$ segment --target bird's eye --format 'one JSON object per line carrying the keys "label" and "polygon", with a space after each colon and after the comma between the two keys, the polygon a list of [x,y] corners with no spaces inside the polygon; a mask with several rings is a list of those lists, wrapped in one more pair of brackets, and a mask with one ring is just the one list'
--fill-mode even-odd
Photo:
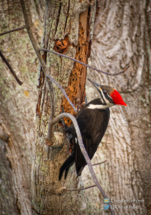
{"label": "bird's eye", "polygon": [[106,95],[107,93],[104,89],[103,93]]}

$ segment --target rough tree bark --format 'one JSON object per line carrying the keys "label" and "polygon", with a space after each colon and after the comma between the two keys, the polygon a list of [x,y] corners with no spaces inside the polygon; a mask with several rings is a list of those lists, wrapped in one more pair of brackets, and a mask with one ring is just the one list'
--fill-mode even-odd
{"label": "rough tree bark", "polygon": [[[108,1],[100,1],[100,7],[98,17],[95,23],[95,33],[91,54],[91,60],[92,64],[101,69],[113,72],[125,67],[125,64],[131,62],[131,67],[125,74],[114,77],[110,77],[96,73],[89,72],[88,76],[94,80],[99,81],[104,84],[108,84],[117,88],[122,94],[128,105],[127,107],[115,107],[111,108],[111,116],[109,128],[102,142],[94,159],[102,159],[102,157],[108,161],[105,165],[105,171],[98,170],[98,174],[101,182],[107,184],[111,199],[115,200],[125,200],[126,205],[121,202],[114,202],[116,214],[151,214],[150,202],[151,200],[150,191],[151,193],[150,172],[151,163],[150,156],[150,127],[151,123],[150,100],[151,90],[150,92],[151,75],[150,46],[151,42],[150,37],[150,2],[144,1],[116,1],[112,2]],[[88,82],[87,94],[90,100],[94,97],[94,90]],[[129,205],[129,210],[125,207]],[[131,200],[129,204],[127,200]],[[89,194],[92,192],[89,189]]]}
{"label": "rough tree bark", "polygon": [[[46,83],[43,82],[43,73],[41,69],[40,75],[39,92],[39,98],[37,106],[37,128],[36,143],[33,144],[34,155],[34,159],[32,167],[32,202],[34,207],[39,213],[56,214],[73,214],[73,210],[78,214],[91,214],[92,212],[90,201],[84,192],[79,193],[77,199],[77,193],[72,193],[65,191],[65,189],[76,188],[81,183],[79,179],[76,180],[76,175],[72,173],[71,180],[58,182],[58,176],[61,165],[69,154],[67,141],[61,129],[57,126],[55,133],[56,140],[52,147],[45,145],[45,141],[48,131],[48,123],[50,112],[50,98],[49,90]],[[42,47],[44,48],[53,49],[58,52],[66,54],[66,55],[77,59],[85,63],[87,63],[89,55],[89,49],[92,37],[92,31],[89,27],[94,25],[95,11],[95,2],[91,5],[86,1],[65,1],[61,3],[58,1],[53,2],[47,1],[46,4],[45,18],[44,35]],[[65,88],[68,95],[74,105],[80,105],[84,102],[85,96],[85,90],[86,68],[72,61],[53,54],[48,53],[43,55],[45,60],[49,66],[49,74],[61,85]],[[69,112],[75,115],[73,109],[63,96],[59,89],[56,86],[54,90],[55,94],[55,115],[58,115],[62,106],[66,112]],[[66,123],[70,124],[69,120],[65,119]],[[71,202],[67,205],[65,202]]]}
{"label": "rough tree bark", "polygon": [[[5,215],[10,214],[16,215],[21,214],[30,215],[31,213],[30,186],[32,149],[32,143],[34,140],[35,116],[35,109],[37,98],[37,91],[36,87],[37,81],[37,70],[38,62],[27,34],[26,30],[21,30],[13,33],[4,35],[0,37],[0,46],[5,56],[9,61],[12,67],[16,72],[19,77],[24,83],[21,87],[16,82],[8,69],[0,58],[0,131],[0,139],[4,140],[1,145],[3,156],[0,156],[1,167],[0,172],[1,170],[0,201],[0,213]],[[0,1],[0,31],[2,32],[19,27],[24,25],[24,22],[20,5],[18,1],[12,2]],[[34,17],[33,21],[36,27],[37,23],[37,38],[41,33],[41,29],[38,25],[38,17],[35,11],[34,6],[31,1],[31,8],[34,12]],[[8,136],[8,138],[4,137]]]}
{"label": "rough tree bark", "polygon": [[[151,162],[149,158],[151,149],[150,145],[151,109],[150,95],[151,71],[150,48],[151,42],[150,1],[136,0],[126,1],[99,1],[94,29],[94,34],[92,46],[90,42],[93,24],[89,25],[91,18],[96,13],[88,1],[65,1],[61,3],[56,1],[46,1],[45,11],[41,1],[36,1],[36,5],[30,0],[26,2],[30,10],[30,17],[33,23],[33,32],[38,44],[43,34],[41,24],[44,23],[44,29],[42,47],[58,51],[87,63],[91,46],[91,55],[89,63],[102,70],[114,73],[121,70],[130,62],[131,66],[125,74],[114,77],[99,74],[94,71],[88,71],[87,76],[95,81],[112,86],[119,90],[127,103],[128,107],[112,107],[109,127],[91,163],[97,163],[107,160],[105,164],[93,167],[101,184],[110,198],[114,201],[115,214],[123,215],[127,214],[151,214],[151,199],[150,194],[151,190],[150,173]],[[70,170],[67,180],[58,181],[59,168],[69,154],[68,142],[61,127],[57,126],[55,130],[56,141],[53,147],[45,146],[45,139],[47,134],[50,111],[50,96],[47,84],[43,82],[43,73],[40,67],[40,74],[37,79],[37,69],[38,62],[25,29],[21,31],[2,36],[0,42],[2,50],[21,79],[25,84],[18,86],[4,64],[0,61],[1,78],[0,85],[0,95],[1,101],[0,114],[0,150],[0,159],[2,160],[0,172],[0,208],[4,215],[9,213],[16,214],[58,214],[105,214],[103,207],[103,199],[96,187],[80,192],[73,192],[65,191],[64,188],[71,189],[93,185],[88,168],[83,169],[82,178],[76,179],[74,165]],[[72,102],[76,105],[83,103],[85,96],[85,87],[86,68],[69,60],[48,53],[44,58],[49,66],[51,75],[63,86]],[[13,8],[11,4],[6,4],[2,0],[0,9],[3,15],[0,19],[1,31],[9,30],[5,28],[10,22],[10,30],[24,24],[21,8],[19,3]],[[55,87],[55,116],[59,113],[62,104],[65,111],[76,114],[62,95],[61,91]],[[87,82],[86,93],[87,99],[91,100],[98,96],[94,88]],[[38,101],[37,99],[36,82],[38,78]],[[35,108],[38,116],[35,124]],[[8,188],[5,182],[8,176]],[[41,17],[45,14],[44,22]],[[35,210],[31,211],[31,204]],[[7,10],[11,11],[8,17]]]}

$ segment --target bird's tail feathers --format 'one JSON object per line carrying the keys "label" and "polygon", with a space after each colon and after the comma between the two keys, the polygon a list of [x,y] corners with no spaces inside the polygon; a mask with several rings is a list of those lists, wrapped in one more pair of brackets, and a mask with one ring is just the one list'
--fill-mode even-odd
{"label": "bird's tail feathers", "polygon": [[64,179],[66,179],[69,169],[75,162],[74,160],[67,168],[66,167]]}
{"label": "bird's tail feathers", "polygon": [[74,163],[75,161],[75,157],[73,153],[72,155],[68,157],[61,167],[60,170],[59,176],[59,180],[61,180],[64,170],[65,172],[65,179],[66,179],[69,169]]}

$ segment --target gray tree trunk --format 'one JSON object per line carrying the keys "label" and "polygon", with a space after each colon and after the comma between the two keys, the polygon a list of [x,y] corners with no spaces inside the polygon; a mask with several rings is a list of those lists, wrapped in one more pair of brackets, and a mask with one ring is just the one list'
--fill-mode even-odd
{"label": "gray tree trunk", "polygon": [[[90,186],[94,183],[86,166],[81,177],[77,179],[74,165],[70,170],[66,181],[58,181],[59,168],[69,154],[68,149],[68,142],[63,133],[63,129],[56,125],[55,132],[56,142],[52,148],[45,145],[48,128],[48,121],[50,113],[50,94],[47,86],[39,82],[38,99],[36,86],[39,76],[36,68],[38,63],[26,31],[24,30],[0,37],[1,48],[20,78],[25,83],[21,86],[17,85],[4,63],[0,59],[0,96],[1,100],[0,111],[0,157],[1,161],[0,172],[0,208],[3,214],[42,214],[105,214],[103,207],[103,198],[96,187],[78,193],[64,190]],[[150,171],[151,163],[150,155],[151,147],[150,137],[151,117],[151,90],[150,86],[151,80],[151,48],[151,39],[150,1],[104,1],[100,0],[98,6],[94,29],[94,33],[89,64],[107,72],[113,73],[123,70],[128,62],[132,64],[126,73],[116,76],[107,76],[88,70],[87,76],[97,82],[115,87],[122,95],[128,106],[124,107],[116,106],[111,108],[111,116],[108,129],[91,163],[98,163],[107,159],[107,163],[93,167],[100,183],[111,200],[116,214],[122,215],[135,214],[151,215],[151,199],[150,195],[151,189]],[[31,0],[30,4],[31,16],[34,25],[32,29],[38,43],[42,36],[42,26],[44,22],[44,29],[42,46],[50,49],[57,48],[57,41],[63,41],[67,35],[68,50],[61,46],[66,55],[77,58],[86,63],[89,55],[82,57],[84,52],[89,49],[89,41],[86,34],[91,36],[93,24],[89,25],[87,21],[93,19],[94,7],[90,14],[88,1],[79,2],[70,0],[62,3],[47,2],[45,11],[40,7],[41,1],[37,2],[36,6]],[[77,86],[81,85],[85,77],[79,78],[83,71],[86,76],[86,71],[70,60],[53,55],[47,54],[47,60],[50,74],[65,88],[70,98],[75,105],[82,102],[84,97],[84,91],[80,91],[76,94]],[[24,24],[20,6],[16,4],[16,8],[9,5],[11,12],[8,17],[4,2],[0,4],[2,15],[0,19],[2,32],[9,23],[11,30]],[[55,87],[55,115],[59,114],[61,103],[66,111],[74,113],[66,102],[59,89]],[[88,101],[98,96],[91,84],[86,83],[86,94]],[[38,117],[35,123],[35,114],[36,104]],[[85,37],[85,45],[83,45],[82,37]],[[78,54],[78,44],[82,54]],[[45,21],[41,18],[45,12]],[[82,34],[90,29],[90,33]],[[78,82],[73,81],[78,77]],[[31,212],[31,205],[34,209]],[[11,17],[12,22],[8,21]]]}

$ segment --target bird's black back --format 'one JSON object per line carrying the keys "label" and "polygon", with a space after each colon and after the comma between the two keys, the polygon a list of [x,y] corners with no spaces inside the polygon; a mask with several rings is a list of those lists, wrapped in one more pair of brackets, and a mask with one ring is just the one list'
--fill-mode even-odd
{"label": "bird's black back", "polygon": [[[101,141],[107,128],[109,120],[110,112],[109,108],[105,109],[90,109],[88,108],[89,104],[97,104],[99,103],[99,99],[95,99],[89,103],[78,113],[76,118],[80,129],[84,145],[88,154],[90,159],[92,159],[97,149],[97,148]],[[86,164],[86,162],[80,149],[79,144],[75,142],[76,133],[73,125],[72,125],[68,127],[67,132],[68,133],[72,135],[72,137],[71,141],[74,142],[74,148],[72,151],[72,158],[74,157],[76,165],[76,169],[78,177],[81,173],[83,169]],[[70,157],[65,161],[67,163]]]}

